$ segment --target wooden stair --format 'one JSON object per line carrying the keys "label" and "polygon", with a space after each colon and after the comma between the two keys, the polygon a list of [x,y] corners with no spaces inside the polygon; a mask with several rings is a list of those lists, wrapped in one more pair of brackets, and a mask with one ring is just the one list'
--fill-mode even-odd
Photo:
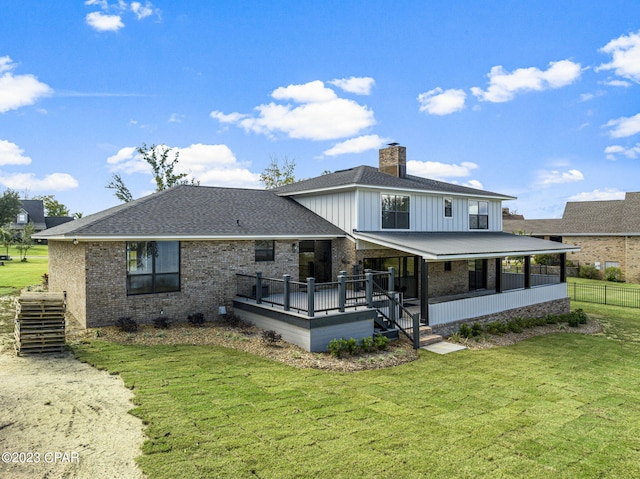
{"label": "wooden stair", "polygon": [[420,347],[423,347],[432,344],[440,342],[443,340],[442,336],[433,334],[431,326],[422,325],[420,328]]}

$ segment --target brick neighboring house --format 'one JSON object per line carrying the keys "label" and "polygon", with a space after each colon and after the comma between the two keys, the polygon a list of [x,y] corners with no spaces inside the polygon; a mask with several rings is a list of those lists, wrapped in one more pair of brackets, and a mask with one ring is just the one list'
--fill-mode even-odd
{"label": "brick neighboring house", "polygon": [[[502,272],[503,257],[578,251],[577,247],[502,232],[502,201],[513,197],[406,174],[406,148],[393,144],[379,152],[379,167],[359,166],[305,180],[270,191],[181,185],[42,232],[36,236],[49,241],[49,289],[67,292],[68,310],[85,327],[108,325],[125,315],[146,323],[161,314],[184,321],[188,314],[199,312],[213,320],[222,306],[276,331],[281,325],[284,339],[312,350],[324,350],[330,339],[342,336],[360,338],[374,333],[375,307],[361,308],[350,317],[348,311],[326,311],[314,317],[269,309],[258,302],[259,283],[255,283],[253,293],[258,304],[250,306],[239,300],[239,274],[278,278],[286,275],[303,282],[312,276],[318,282],[335,282],[341,272],[395,269],[394,283],[388,287],[413,300],[421,320],[444,332],[466,319],[492,320],[529,315],[541,316],[569,311],[563,270],[558,278],[533,278],[529,269],[515,283]],[[318,332],[318,338],[304,339],[305,329]]]}
{"label": "brick neighboring house", "polygon": [[562,219],[541,219],[531,220],[510,218],[508,214],[503,215],[503,231],[508,232],[522,231],[533,236],[580,246],[580,251],[573,252],[566,258],[578,265],[591,264],[603,272],[608,266],[620,267],[624,281],[632,283],[640,283],[640,192],[627,192],[624,200],[567,202]]}

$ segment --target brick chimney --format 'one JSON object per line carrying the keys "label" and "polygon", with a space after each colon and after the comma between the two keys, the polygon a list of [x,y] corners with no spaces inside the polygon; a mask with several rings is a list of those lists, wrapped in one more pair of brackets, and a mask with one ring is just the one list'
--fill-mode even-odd
{"label": "brick chimney", "polygon": [[379,149],[379,171],[390,175],[402,178],[406,178],[406,147],[401,146],[397,143],[390,143],[387,148]]}

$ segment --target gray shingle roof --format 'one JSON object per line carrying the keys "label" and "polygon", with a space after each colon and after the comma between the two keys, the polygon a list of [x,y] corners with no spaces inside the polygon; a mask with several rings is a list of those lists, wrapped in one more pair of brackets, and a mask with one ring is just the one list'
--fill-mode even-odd
{"label": "gray shingle roof", "polygon": [[411,175],[401,178],[380,172],[377,168],[369,166],[360,166],[349,169],[342,170],[278,187],[273,190],[280,195],[291,195],[316,190],[333,189],[358,185],[363,186],[425,191],[467,195],[496,197],[506,199],[515,199],[512,197],[488,191],[471,188],[421,177]]}
{"label": "gray shingle roof", "polygon": [[37,238],[65,237],[69,238],[114,237],[236,237],[329,237],[345,236],[342,230],[290,199],[277,196],[272,191],[182,185],[102,211],[44,231]]}
{"label": "gray shingle roof", "polygon": [[503,231],[509,232],[522,230],[529,234],[540,235],[560,235],[569,236],[573,234],[580,235],[613,235],[640,234],[640,192],[628,192],[623,200],[590,201],[580,202],[567,202],[562,219],[524,220],[503,220]]}

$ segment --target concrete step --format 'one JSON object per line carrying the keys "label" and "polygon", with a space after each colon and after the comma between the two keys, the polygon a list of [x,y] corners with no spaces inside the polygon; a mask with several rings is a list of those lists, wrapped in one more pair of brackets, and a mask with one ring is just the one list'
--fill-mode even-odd
{"label": "concrete step", "polygon": [[422,347],[436,343],[441,342],[443,340],[442,336],[433,334],[430,334],[426,335],[421,335],[420,338],[420,347]]}
{"label": "concrete step", "polygon": [[432,334],[432,328],[429,326],[425,325],[421,325],[420,328],[420,335],[427,335]]}

